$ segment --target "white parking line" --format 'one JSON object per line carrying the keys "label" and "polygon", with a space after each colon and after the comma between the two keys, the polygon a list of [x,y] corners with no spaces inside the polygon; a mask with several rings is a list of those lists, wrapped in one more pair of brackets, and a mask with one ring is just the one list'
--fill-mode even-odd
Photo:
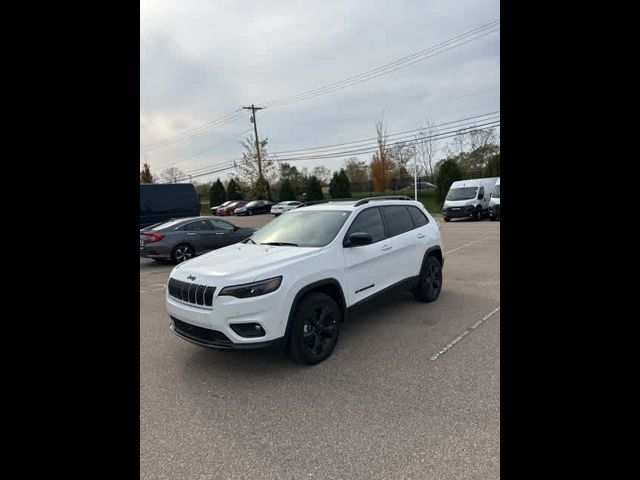
{"label": "white parking line", "polygon": [[470,333],[485,321],[500,310],[500,305],[493,310],[489,313],[483,317],[477,322],[455,338],[444,347],[438,352],[430,358],[431,362],[436,360],[450,349],[463,338]]}
{"label": "white parking line", "polygon": [[460,249],[465,248],[472,245],[480,242],[485,240],[489,238],[488,236],[479,240],[472,242],[466,244],[451,250],[445,252],[445,255],[456,251]]}

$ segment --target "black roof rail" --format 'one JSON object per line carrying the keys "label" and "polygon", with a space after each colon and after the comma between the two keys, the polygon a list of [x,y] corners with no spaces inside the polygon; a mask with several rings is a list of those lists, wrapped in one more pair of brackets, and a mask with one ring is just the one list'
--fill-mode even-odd
{"label": "black roof rail", "polygon": [[364,198],[358,201],[355,205],[356,207],[371,202],[369,201],[390,200],[412,200],[410,197],[406,196],[377,196],[373,197],[370,197]]}
{"label": "black roof rail", "polygon": [[302,202],[303,206],[307,206],[326,203],[345,201],[355,201],[358,199],[350,198],[332,198],[330,199],[318,200],[316,201]]}

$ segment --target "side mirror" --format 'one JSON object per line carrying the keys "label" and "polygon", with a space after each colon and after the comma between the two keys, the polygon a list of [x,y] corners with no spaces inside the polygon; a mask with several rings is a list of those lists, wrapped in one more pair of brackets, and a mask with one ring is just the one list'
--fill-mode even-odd
{"label": "side mirror", "polygon": [[365,245],[373,243],[373,240],[370,234],[366,232],[354,232],[349,236],[348,241],[346,246],[352,246],[352,247]]}

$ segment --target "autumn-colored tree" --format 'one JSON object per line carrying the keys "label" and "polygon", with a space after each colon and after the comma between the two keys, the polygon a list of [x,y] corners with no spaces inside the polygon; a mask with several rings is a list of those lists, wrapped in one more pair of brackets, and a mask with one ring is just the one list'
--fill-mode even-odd
{"label": "autumn-colored tree", "polygon": [[394,170],[394,164],[392,152],[387,146],[387,128],[382,117],[376,124],[377,142],[377,150],[374,154],[370,164],[371,174],[374,184],[374,188],[376,192],[383,192],[387,189],[389,182]]}

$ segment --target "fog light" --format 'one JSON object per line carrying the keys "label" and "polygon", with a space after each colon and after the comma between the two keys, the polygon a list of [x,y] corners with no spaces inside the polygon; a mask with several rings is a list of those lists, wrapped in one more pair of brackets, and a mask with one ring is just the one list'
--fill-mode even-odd
{"label": "fog light", "polygon": [[262,327],[262,326],[257,323],[245,323],[241,324],[234,324],[230,325],[231,329],[237,334],[242,337],[260,337],[265,336],[266,333]]}

